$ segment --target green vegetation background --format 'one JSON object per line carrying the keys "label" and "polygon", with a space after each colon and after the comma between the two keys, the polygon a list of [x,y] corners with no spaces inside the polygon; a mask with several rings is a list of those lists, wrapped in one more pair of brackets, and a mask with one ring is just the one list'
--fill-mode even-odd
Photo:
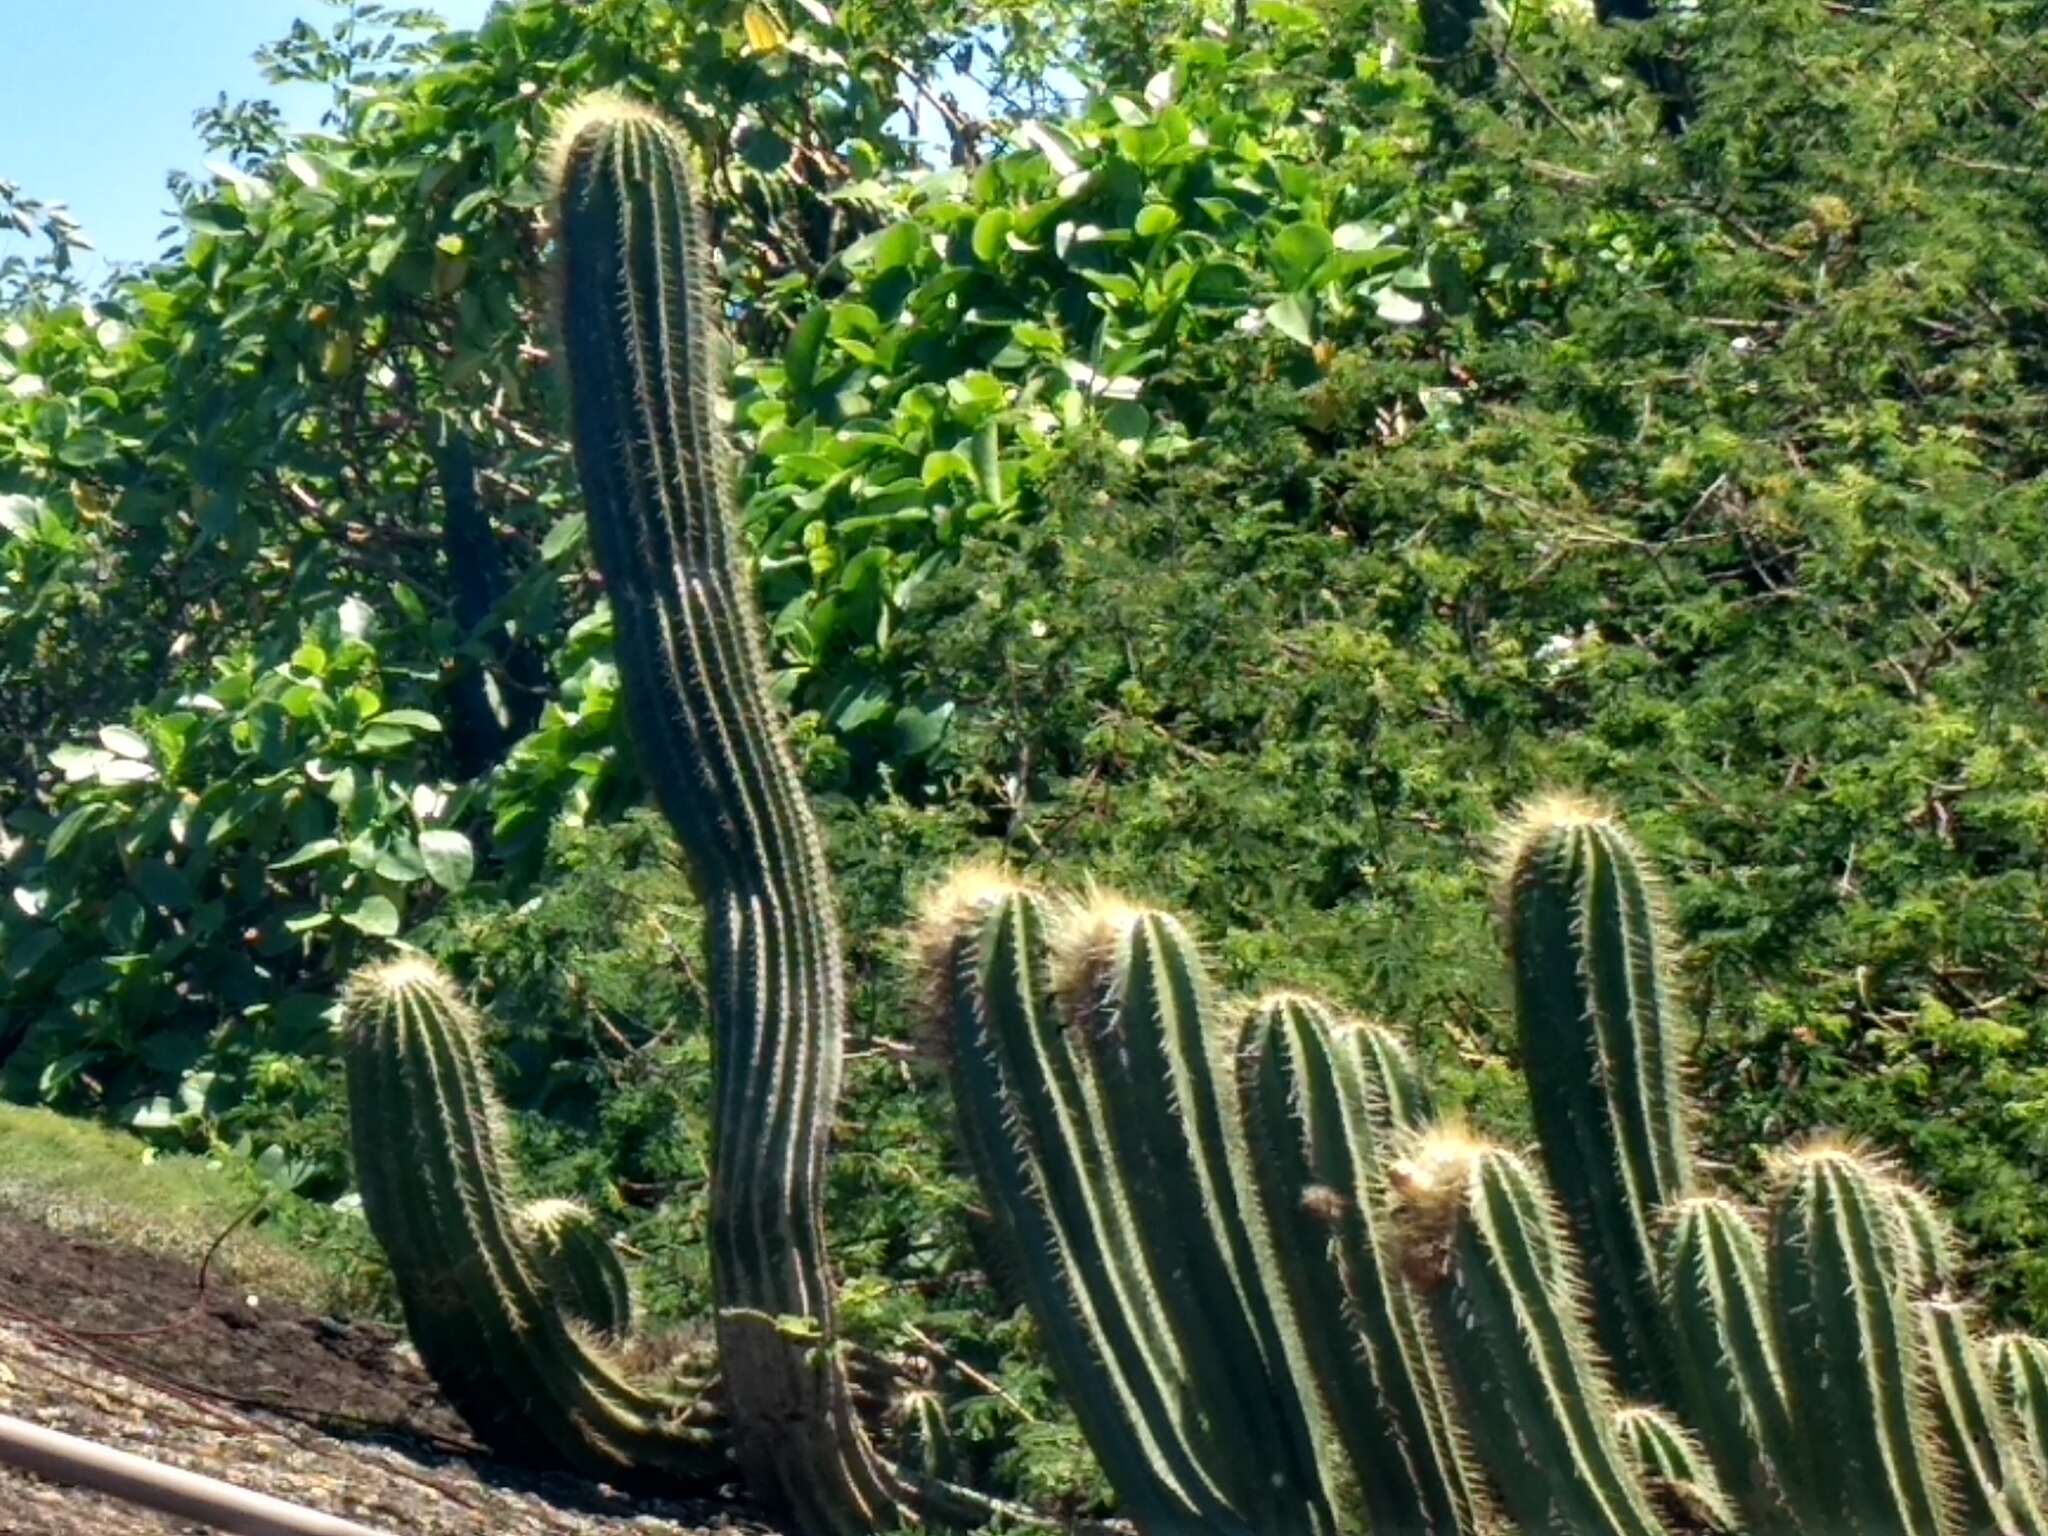
{"label": "green vegetation background", "polygon": [[[357,86],[325,136],[287,143],[253,108],[213,119],[235,173],[183,188],[185,233],[167,261],[84,303],[52,257],[0,267],[0,1039],[7,1093],[254,1161],[319,1202],[346,1198],[342,1108],[323,1036],[346,968],[394,936],[435,951],[488,1003],[535,1188],[586,1195],[626,1234],[657,1315],[684,1322],[701,1308],[705,1053],[694,912],[614,721],[608,623],[584,561],[550,369],[534,166],[551,106],[589,84],[620,84],[676,109],[703,144],[734,304],[735,425],[776,645],[852,932],[854,1072],[831,1188],[852,1326],[881,1341],[936,1337],[1002,1386],[967,1407],[969,1438],[1035,1495],[1086,1502],[1090,1475],[984,1259],[894,953],[922,884],[957,858],[995,853],[1056,880],[1094,879],[1189,914],[1231,986],[1306,985],[1400,1025],[1472,1114],[1513,1131],[1520,1117],[1486,877],[1491,829],[1518,796],[1567,783],[1615,800],[1671,876],[1707,1143],[1740,1180],[1784,1139],[1827,1126],[1894,1148],[1958,1215],[1982,1292],[2016,1321],[2048,1327],[2048,926],[2044,921],[2048,197],[2042,4],[1712,0],[1644,25],[1602,26],[1564,4],[1489,16],[1448,60],[1400,5],[1269,0],[1230,14],[1042,3],[980,13],[520,0],[484,28],[357,59],[304,28],[277,66]],[[939,93],[963,67],[994,83],[1003,132],[955,124],[956,167],[930,171],[895,117],[899,67]],[[1033,119],[1058,65],[1096,93],[1079,115]]]}

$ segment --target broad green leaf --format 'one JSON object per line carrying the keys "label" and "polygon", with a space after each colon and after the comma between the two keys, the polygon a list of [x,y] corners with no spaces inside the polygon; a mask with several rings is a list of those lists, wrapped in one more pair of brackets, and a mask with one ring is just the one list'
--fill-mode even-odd
{"label": "broad green leaf", "polygon": [[1154,203],[1141,208],[1134,222],[1134,230],[1140,237],[1155,238],[1171,233],[1179,225],[1179,213],[1169,205]]}
{"label": "broad green leaf", "polygon": [[1012,217],[1008,209],[993,209],[984,213],[976,220],[971,237],[971,247],[977,259],[986,264],[994,264],[1006,247],[1006,240],[1011,228]]}
{"label": "broad green leaf", "polygon": [[109,724],[101,727],[98,733],[101,743],[110,751],[124,758],[147,761],[151,754],[149,745],[138,733],[126,727]]}
{"label": "broad green leaf", "polygon": [[1380,289],[1375,298],[1375,307],[1379,318],[1391,324],[1400,325],[1419,324],[1425,317],[1425,308],[1419,301],[1391,287]]}
{"label": "broad green leaf", "polygon": [[470,839],[460,831],[442,828],[426,830],[419,835],[418,846],[429,876],[437,885],[452,892],[460,891],[470,883],[474,873],[475,855]]}
{"label": "broad green leaf", "polygon": [[1306,294],[1297,293],[1288,295],[1268,306],[1264,313],[1276,330],[1305,346],[1313,346],[1315,339],[1314,307]]}
{"label": "broad green leaf", "polygon": [[542,541],[540,552],[542,560],[551,564],[573,550],[581,548],[587,539],[587,514],[576,512],[564,516],[556,521]]}
{"label": "broad green leaf", "polygon": [[1288,225],[1274,237],[1270,253],[1276,274],[1284,288],[1297,288],[1308,282],[1333,249],[1332,236],[1321,226],[1303,221]]}
{"label": "broad green leaf", "polygon": [[1150,412],[1142,405],[1131,401],[1120,401],[1109,406],[1102,414],[1102,425],[1112,436],[1124,441],[1141,441],[1150,428],[1151,420]]}
{"label": "broad green leaf", "polygon": [[341,910],[339,914],[342,921],[358,931],[373,937],[394,937],[399,932],[400,918],[397,908],[389,898],[382,895],[371,895]]}
{"label": "broad green leaf", "polygon": [[340,839],[324,836],[305,843],[284,858],[270,864],[268,868],[273,873],[287,873],[325,861],[344,850],[346,844]]}
{"label": "broad green leaf", "polygon": [[376,724],[400,727],[404,729],[437,733],[443,730],[442,723],[437,716],[427,711],[411,708],[402,708],[382,712],[376,716]]}

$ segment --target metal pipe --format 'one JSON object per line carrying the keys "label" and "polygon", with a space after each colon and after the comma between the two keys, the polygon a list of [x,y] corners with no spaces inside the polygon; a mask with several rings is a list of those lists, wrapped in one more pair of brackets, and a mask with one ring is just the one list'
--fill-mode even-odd
{"label": "metal pipe", "polygon": [[58,1483],[89,1489],[178,1518],[197,1521],[237,1536],[388,1536],[373,1529],[203,1476],[0,1414],[0,1462]]}

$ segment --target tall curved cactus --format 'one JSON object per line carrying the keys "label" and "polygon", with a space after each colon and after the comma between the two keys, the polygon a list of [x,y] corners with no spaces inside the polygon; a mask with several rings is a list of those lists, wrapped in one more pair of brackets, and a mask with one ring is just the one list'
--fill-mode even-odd
{"label": "tall curved cactus", "polygon": [[354,1159],[366,1217],[388,1255],[413,1343],[459,1412],[497,1452],[566,1466],[607,1481],[715,1491],[732,1469],[706,1403],[661,1398],[634,1386],[606,1356],[548,1281],[546,1267],[506,1197],[498,1147],[500,1110],[478,1057],[478,1020],[433,964],[409,955],[365,970],[352,981],[346,998],[344,1051]]}
{"label": "tall curved cactus", "polygon": [[900,1487],[870,1449],[837,1357],[834,1293],[822,1229],[822,1168],[839,1086],[845,1005],[840,942],[818,834],[768,690],[768,668],[717,408],[722,386],[718,310],[708,283],[709,255],[686,140],[656,113],[618,98],[596,98],[562,124],[552,166],[574,445],[596,557],[613,609],[626,703],[640,763],[678,837],[708,921],[712,966],[715,1082],[710,1237],[720,1347],[737,1454],[752,1486],[811,1528],[834,1533],[889,1530],[901,1522]]}

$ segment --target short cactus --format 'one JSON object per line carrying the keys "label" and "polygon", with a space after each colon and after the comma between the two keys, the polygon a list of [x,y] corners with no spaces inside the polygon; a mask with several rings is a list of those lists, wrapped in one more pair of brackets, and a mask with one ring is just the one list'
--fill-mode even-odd
{"label": "short cactus", "polygon": [[1764,1243],[1744,1211],[1724,1197],[1703,1194],[1683,1201],[1669,1211],[1663,1282],[1679,1374],[1678,1406],[1719,1469],[1720,1480],[1757,1536],[1788,1536],[1792,1528],[1785,1481],[1799,1451],[1770,1298]]}
{"label": "short cactus", "polygon": [[1933,1389],[1930,1400],[1936,1440],[1953,1475],[1950,1491],[1962,1536],[2044,1536],[2048,1529],[2040,1488],[2010,1414],[1997,1395],[1987,1365],[1989,1351],[1973,1336],[1967,1307],[1950,1298],[1917,1302],[1913,1309]]}
{"label": "short cactus", "polygon": [[1614,1424],[1624,1447],[1634,1463],[1652,1502],[1669,1523],[1731,1534],[1741,1529],[1741,1518],[1722,1491],[1717,1472],[1693,1434],[1671,1414],[1652,1406],[1634,1405],[1621,1409]]}
{"label": "short cactus", "polygon": [[1387,1170],[1397,1148],[1423,1128],[1431,1114],[1427,1090],[1400,1041],[1378,1025],[1340,1024],[1325,1006],[1311,998],[1281,993],[1262,1000],[1246,1013],[1239,1034],[1239,1085],[1251,1171],[1272,1253],[1272,1272],[1296,1320],[1302,1373],[1327,1411],[1336,1457],[1355,1485],[1370,1530],[1464,1531],[1474,1527],[1485,1508],[1485,1493],[1451,1400],[1451,1389],[1415,1297],[1403,1279],[1387,1198]]}
{"label": "short cactus", "polygon": [[1927,1421],[1928,1386],[1924,1354],[1901,1273],[1914,1235],[1893,1201],[1886,1173],[1852,1148],[1825,1141],[1781,1155],[1775,1163],[1766,1243],[1773,1315],[1781,1345],[1798,1453],[1787,1488],[1800,1526],[1813,1532],[1854,1531],[1875,1536],[1941,1536],[1949,1530],[1946,1469]]}
{"label": "short cactus", "polygon": [[2001,1404],[2017,1427],[2024,1460],[2038,1486],[2048,1486],[2048,1343],[2016,1332],[1994,1336],[1985,1346],[1989,1367]]}
{"label": "short cactus", "polygon": [[1334,1529],[1316,1462],[1307,1407],[1287,1380],[1283,1317],[1263,1291],[1229,1143],[1236,1136],[1230,1072],[1220,1069],[1213,999],[1194,945],[1173,919],[1102,900],[1089,909],[1063,907],[990,871],[971,870],[940,888],[926,903],[918,944],[930,1028],[948,1060],[966,1146],[1019,1268],[1020,1285],[1105,1469],[1128,1511],[1147,1532],[1313,1533]]}
{"label": "short cactus", "polygon": [[445,976],[425,959],[407,956],[363,970],[351,983],[346,1001],[344,1050],[355,1166],[368,1222],[388,1254],[413,1342],[451,1401],[483,1439],[502,1454],[562,1465],[608,1481],[711,1491],[730,1476],[731,1467],[708,1404],[656,1396],[629,1384],[545,1278],[546,1269],[506,1196],[498,1149],[500,1111],[479,1059],[477,1019]]}

